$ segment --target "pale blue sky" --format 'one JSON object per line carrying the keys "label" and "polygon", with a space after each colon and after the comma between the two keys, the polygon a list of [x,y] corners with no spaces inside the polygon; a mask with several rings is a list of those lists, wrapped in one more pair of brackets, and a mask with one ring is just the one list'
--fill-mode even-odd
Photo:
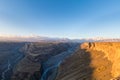
{"label": "pale blue sky", "polygon": [[105,37],[116,38],[120,37],[120,0],[0,0],[0,34],[4,34],[23,35],[29,35],[33,34],[42,36],[55,37],[77,38],[81,38],[98,37]]}

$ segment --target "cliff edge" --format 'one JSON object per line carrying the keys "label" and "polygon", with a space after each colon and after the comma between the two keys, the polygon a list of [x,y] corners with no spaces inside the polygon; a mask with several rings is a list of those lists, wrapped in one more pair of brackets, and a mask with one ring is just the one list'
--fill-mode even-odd
{"label": "cliff edge", "polygon": [[58,70],[58,73],[56,77],[56,80],[120,80],[119,78],[120,74],[120,42],[92,42],[88,43],[90,42],[84,42],[86,43],[82,43],[79,48],[73,55],[66,59],[64,61],[60,66]]}

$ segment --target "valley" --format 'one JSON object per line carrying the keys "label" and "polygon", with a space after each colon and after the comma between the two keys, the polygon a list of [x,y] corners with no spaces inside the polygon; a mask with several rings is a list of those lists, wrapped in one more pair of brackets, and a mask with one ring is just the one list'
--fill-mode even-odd
{"label": "valley", "polygon": [[6,43],[0,43],[0,80],[113,80],[117,79],[119,80],[120,70],[119,66],[120,56],[119,57],[120,49],[120,43],[118,42],[86,42],[82,43],[68,42],[29,42],[21,43],[17,42],[17,43],[12,42],[8,42]]}

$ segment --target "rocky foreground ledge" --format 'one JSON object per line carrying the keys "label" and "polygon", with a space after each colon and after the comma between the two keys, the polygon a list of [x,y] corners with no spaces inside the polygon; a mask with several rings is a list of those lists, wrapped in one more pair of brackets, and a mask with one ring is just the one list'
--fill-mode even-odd
{"label": "rocky foreground ledge", "polygon": [[[5,80],[120,80],[120,42],[86,42],[81,44],[77,43],[51,43],[44,42],[46,43],[39,43],[35,42],[33,43],[6,43],[1,43],[0,45],[1,57],[0,55],[1,63],[2,63],[0,66],[0,79]],[[10,62],[14,62],[14,66],[13,63]],[[5,77],[9,75],[9,77]]]}
{"label": "rocky foreground ledge", "polygon": [[71,56],[65,60],[64,61],[60,66],[59,69],[57,76],[55,80],[120,80],[120,42],[99,42],[87,43],[88,42],[81,44],[78,50]]}

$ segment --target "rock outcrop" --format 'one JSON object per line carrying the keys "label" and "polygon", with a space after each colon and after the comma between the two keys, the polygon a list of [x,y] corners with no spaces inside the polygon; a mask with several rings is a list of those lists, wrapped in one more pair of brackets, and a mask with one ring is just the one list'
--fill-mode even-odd
{"label": "rock outcrop", "polygon": [[65,60],[64,61],[60,66],[58,70],[58,73],[56,77],[56,80],[120,80],[119,78],[120,74],[120,43],[118,42],[95,42],[91,43],[87,42],[82,44],[81,43],[79,50],[76,52],[71,56]]}
{"label": "rock outcrop", "polygon": [[106,42],[101,43],[100,42],[96,43],[91,43],[91,45],[95,45],[95,46],[90,48],[93,50],[95,50],[103,52],[105,55],[103,57],[107,58],[110,62],[111,60],[112,66],[112,68],[111,73],[113,77],[117,77],[120,76],[120,43],[118,42],[110,42],[104,43]]}
{"label": "rock outcrop", "polygon": [[26,43],[24,47],[20,50],[24,52],[25,56],[19,63],[15,66],[12,78],[10,79],[15,80],[39,80],[41,76],[42,70],[41,65],[42,67],[42,63],[43,63],[47,60],[53,56],[57,55],[67,50],[69,50],[67,49],[73,45],[69,43],[46,43],[48,42],[42,43],[34,42],[32,43]]}
{"label": "rock outcrop", "polygon": [[40,80],[42,77],[42,80],[54,80],[52,79],[59,80],[120,80],[120,42],[86,42],[79,45],[78,43],[70,43],[54,42],[50,43],[44,42],[46,43],[31,42],[33,43],[0,43],[0,79],[4,80],[6,79],[10,80],[10,76],[11,78],[11,80]]}

